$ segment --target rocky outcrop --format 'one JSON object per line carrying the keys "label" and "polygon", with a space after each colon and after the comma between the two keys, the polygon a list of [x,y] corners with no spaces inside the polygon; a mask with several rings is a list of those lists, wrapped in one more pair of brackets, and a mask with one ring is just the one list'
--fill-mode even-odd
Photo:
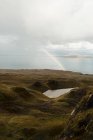
{"label": "rocky outcrop", "polygon": [[93,106],[93,92],[91,91],[89,92],[88,90],[87,94],[85,94],[81,100],[73,110],[74,111],[72,111],[67,123],[66,127],[64,129],[60,138],[60,140],[71,140],[69,139],[74,140],[77,136],[77,140],[81,140],[81,135],[82,137],[83,138],[87,137],[87,140],[92,140],[93,138],[93,133],[91,132],[90,132],[89,128],[90,124],[93,129],[93,112],[92,114]]}

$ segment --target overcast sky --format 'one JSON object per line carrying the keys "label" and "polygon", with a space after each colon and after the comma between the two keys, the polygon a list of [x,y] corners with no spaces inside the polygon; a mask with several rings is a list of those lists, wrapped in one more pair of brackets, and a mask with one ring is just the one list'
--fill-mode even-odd
{"label": "overcast sky", "polygon": [[[93,54],[93,0],[0,0],[0,56],[3,57],[5,62],[10,62],[11,59],[15,60],[16,64],[17,65],[19,61],[15,58],[21,56],[20,59],[24,55],[26,59],[24,61],[27,65],[30,64],[31,59],[35,62],[37,61],[36,56],[38,59],[41,54],[43,58],[44,56],[44,52],[47,57],[51,56],[52,61],[54,61],[54,57],[52,56],[53,54],[48,54],[54,51],[55,52],[62,52],[67,51],[75,53],[80,52],[86,53]],[[20,66],[21,62],[21,60],[19,64]]]}

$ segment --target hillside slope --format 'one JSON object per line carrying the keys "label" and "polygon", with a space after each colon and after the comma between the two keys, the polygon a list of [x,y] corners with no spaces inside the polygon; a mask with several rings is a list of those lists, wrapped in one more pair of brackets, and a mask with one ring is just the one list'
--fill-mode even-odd
{"label": "hillside slope", "polygon": [[[93,81],[93,76],[80,74],[80,73],[67,72],[63,71],[41,70],[22,70],[18,71],[6,70],[2,70],[0,74],[0,140],[65,140],[83,140],[81,139],[89,140],[93,139],[92,127],[93,129],[93,89],[92,85]],[[68,88],[68,87],[72,88],[73,87],[79,87],[74,89],[69,93],[54,99],[51,99],[42,94],[45,90],[51,89]]]}

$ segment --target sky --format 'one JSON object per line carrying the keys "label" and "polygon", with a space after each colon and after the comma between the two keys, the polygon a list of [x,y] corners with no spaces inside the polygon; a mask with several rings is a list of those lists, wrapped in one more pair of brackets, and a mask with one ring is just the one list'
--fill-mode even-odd
{"label": "sky", "polygon": [[[0,0],[0,58],[1,56],[0,65],[2,67],[8,67],[8,65],[12,65],[12,67],[15,67],[22,66],[23,69],[25,66],[30,67],[30,66],[34,68],[34,67],[39,66],[38,62],[40,58],[41,63],[46,66],[47,64],[52,67],[55,67],[55,64],[51,64],[54,62],[59,65],[58,66],[58,67],[62,67],[55,56],[56,55],[75,55],[79,54],[86,55],[93,55],[93,0]],[[40,57],[42,57],[42,61],[41,61]],[[50,58],[51,62],[49,63]],[[23,58],[25,58],[24,60],[23,62]],[[30,63],[33,62],[33,64]]]}

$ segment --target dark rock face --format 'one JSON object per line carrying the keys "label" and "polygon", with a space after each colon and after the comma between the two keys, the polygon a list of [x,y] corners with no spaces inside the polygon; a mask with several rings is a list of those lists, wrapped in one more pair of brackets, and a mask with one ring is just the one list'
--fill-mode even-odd
{"label": "dark rock face", "polygon": [[[75,96],[74,93],[75,95],[74,91],[75,93],[74,89],[71,93],[71,96],[69,93],[69,96],[74,97],[72,96],[76,97],[76,100],[78,95],[80,95],[78,96],[82,99],[77,101],[79,101],[76,106],[72,112],[67,124],[67,125],[62,134],[61,137],[62,140],[69,140],[73,138],[73,140],[74,140],[75,137],[80,137],[81,139],[81,135],[83,137],[89,136],[88,137],[87,139],[91,140],[93,139],[93,135],[91,134],[93,134],[91,130],[89,130],[91,125],[91,128],[93,128],[92,125],[93,127],[93,116],[91,110],[92,108],[93,110],[93,95],[92,90],[81,90],[78,92],[77,93]],[[91,139],[90,137],[91,135]]]}
{"label": "dark rock face", "polygon": [[31,95],[29,92],[29,91],[22,87],[16,87],[12,89],[15,91],[13,92],[15,92],[21,97],[25,99],[29,98]]}
{"label": "dark rock face", "polygon": [[47,85],[39,81],[38,81],[34,83],[28,88],[30,88],[41,92],[45,92],[47,89],[48,91],[48,89]]}
{"label": "dark rock face", "polygon": [[13,90],[17,93],[26,93],[27,95],[28,92],[25,88],[21,87],[14,87]]}
{"label": "dark rock face", "polygon": [[58,82],[54,80],[49,80],[48,82],[48,86],[53,90],[57,89],[58,87]]}
{"label": "dark rock face", "polygon": [[89,97],[89,98],[87,102],[86,106],[88,109],[93,107],[93,95],[92,93]]}
{"label": "dark rock face", "polygon": [[24,136],[29,137],[30,137],[36,133],[37,131],[37,129],[35,128],[24,128],[22,131],[24,135]]}
{"label": "dark rock face", "polygon": [[93,94],[91,93],[88,94],[90,95],[85,95],[77,105],[74,110],[75,110],[74,113],[75,114],[79,113],[79,112],[93,108]]}
{"label": "dark rock face", "polygon": [[35,87],[41,87],[43,85],[39,82],[36,82],[32,85]]}
{"label": "dark rock face", "polygon": [[91,116],[92,115],[88,114],[87,115],[84,119],[80,120],[78,124],[78,128],[86,127],[90,121],[91,120]]}

